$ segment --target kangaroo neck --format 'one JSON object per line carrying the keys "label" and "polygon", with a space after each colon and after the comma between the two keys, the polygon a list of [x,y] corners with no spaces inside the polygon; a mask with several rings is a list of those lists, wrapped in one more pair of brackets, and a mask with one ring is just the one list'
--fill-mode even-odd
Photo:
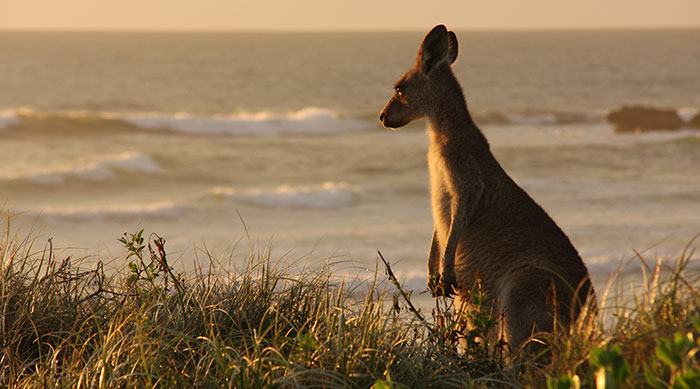
{"label": "kangaroo neck", "polygon": [[451,71],[451,69],[449,69],[435,76],[433,83],[433,109],[427,112],[426,116],[430,124],[429,128],[431,132],[446,141],[459,139],[468,141],[466,143],[474,147],[479,147],[484,146],[488,149],[488,143],[483,135],[474,122],[468,110],[466,102],[461,87]]}

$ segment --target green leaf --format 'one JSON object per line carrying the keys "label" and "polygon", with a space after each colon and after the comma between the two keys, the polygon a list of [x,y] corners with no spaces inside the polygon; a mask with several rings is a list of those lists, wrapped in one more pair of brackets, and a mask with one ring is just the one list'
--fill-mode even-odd
{"label": "green leaf", "polygon": [[694,369],[684,373],[680,376],[678,376],[676,381],[674,384],[673,388],[689,389],[700,388],[700,371]]}
{"label": "green leaf", "polygon": [[566,376],[562,376],[557,378],[547,377],[547,389],[572,389],[577,388],[574,378]]}
{"label": "green leaf", "polygon": [[655,351],[657,358],[667,365],[674,368],[677,364],[673,357],[673,353],[671,343],[668,339],[661,339],[659,343],[656,347]]}
{"label": "green leaf", "polygon": [[655,350],[657,358],[672,368],[679,368],[682,366],[682,362],[689,352],[695,345],[694,339],[690,336],[686,336],[679,332],[676,332],[672,340],[666,339],[661,339],[657,345]]}
{"label": "green leaf", "polygon": [[392,389],[392,386],[387,382],[383,380],[380,379],[376,381],[372,387],[372,389]]}
{"label": "green leaf", "polygon": [[610,387],[619,387],[623,385],[626,379],[630,376],[631,372],[629,365],[623,357],[619,346],[614,345],[608,350],[599,347],[592,350],[590,359],[589,360],[592,365],[597,368],[602,368],[605,370],[606,382],[607,387],[608,376],[613,382],[610,383]]}
{"label": "green leaf", "polygon": [[646,371],[645,374],[645,378],[648,385],[649,383],[650,387],[652,387],[657,389],[661,389],[666,388],[666,386],[662,384],[662,380],[658,377],[651,371]]}

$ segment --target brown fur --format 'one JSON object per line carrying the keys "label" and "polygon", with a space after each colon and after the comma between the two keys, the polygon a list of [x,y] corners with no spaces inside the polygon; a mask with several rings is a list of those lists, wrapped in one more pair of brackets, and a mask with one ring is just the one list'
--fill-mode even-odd
{"label": "brown fur", "polygon": [[396,91],[379,116],[385,127],[394,128],[401,127],[418,118],[427,117],[429,140],[428,160],[434,229],[428,264],[430,277],[428,282],[433,293],[449,295],[456,291],[456,306],[469,305],[466,299],[478,273],[484,276],[484,286],[493,309],[493,317],[501,322],[499,330],[513,350],[519,347],[536,331],[552,331],[557,327],[564,328],[577,318],[584,301],[593,294],[586,267],[568,238],[540,206],[508,176],[492,154],[488,143],[469,114],[461,87],[455,77],[450,66],[457,58],[458,44],[454,33],[439,24],[423,40],[415,65],[399,78],[395,86]]}

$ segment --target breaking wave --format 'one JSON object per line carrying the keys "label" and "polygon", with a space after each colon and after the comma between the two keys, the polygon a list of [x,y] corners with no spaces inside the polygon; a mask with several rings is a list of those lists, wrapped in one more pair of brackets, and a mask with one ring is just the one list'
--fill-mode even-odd
{"label": "breaking wave", "polygon": [[318,208],[323,209],[347,207],[353,203],[353,194],[346,183],[325,182],[324,184],[311,186],[290,186],[284,185],[272,190],[254,189],[242,191],[226,187],[220,187],[214,188],[213,193],[214,197],[221,197],[243,202],[259,206],[279,208]]}
{"label": "breaking wave", "polygon": [[[328,135],[373,130],[380,126],[377,116],[377,112],[369,111],[353,117],[346,117],[330,109],[315,107],[308,107],[297,111],[278,113],[268,111],[205,115],[186,112],[115,112],[75,110],[69,111],[39,111],[26,107],[0,110],[0,131],[13,127],[22,128],[26,124],[35,122],[33,128],[37,128],[36,121],[42,130],[50,131],[54,128],[66,128],[67,124],[72,128],[89,132],[107,128],[112,129],[115,123],[121,124],[119,129],[135,131],[154,131],[203,136],[272,136],[302,134],[307,135]],[[561,111],[544,109],[512,112],[498,111],[474,111],[470,113],[478,125],[514,126],[541,126],[606,123],[607,110],[578,111]],[[697,108],[682,107],[677,109],[680,118],[686,123],[699,112]]]}
{"label": "breaking wave", "polygon": [[61,184],[70,179],[75,179],[93,181],[100,181],[112,178],[118,171],[139,172],[145,172],[150,173],[157,172],[161,169],[149,156],[141,153],[131,152],[125,152],[123,153],[104,157],[98,160],[80,160],[75,162],[54,167],[39,171],[14,173],[7,174],[0,177],[0,182],[5,181],[21,181],[42,184]]}
{"label": "breaking wave", "polygon": [[163,217],[170,218],[179,216],[188,206],[170,201],[162,201],[145,204],[108,205],[100,206],[88,206],[72,207],[50,208],[44,208],[40,211],[30,213],[45,218],[55,218],[65,220],[75,220],[77,221],[98,219],[122,220],[145,216],[154,217]]}
{"label": "breaking wave", "polygon": [[473,112],[472,115],[477,124],[494,125],[541,125],[564,124],[591,123],[602,122],[606,113],[601,111],[581,112],[549,111],[512,112],[486,111],[488,112]]}
{"label": "breaking wave", "polygon": [[41,127],[48,130],[52,128],[52,121],[63,124],[67,121],[74,121],[77,127],[82,123],[90,124],[87,130],[98,129],[101,123],[120,122],[134,130],[165,131],[192,135],[215,136],[267,136],[301,134],[323,135],[366,130],[374,128],[377,124],[354,118],[344,118],[331,110],[314,107],[310,107],[284,114],[266,112],[229,114],[218,114],[207,116],[184,112],[170,113],[124,113],[80,111],[39,112],[26,108],[0,111],[0,128],[20,124],[24,121],[42,120]]}
{"label": "breaking wave", "polygon": [[171,130],[188,134],[244,136],[268,136],[290,134],[330,134],[344,132],[365,130],[369,128],[368,123],[355,119],[343,119],[330,110],[312,107],[284,115],[278,115],[267,112],[251,114],[246,113],[228,116],[222,115],[207,117],[195,116],[183,113],[172,115],[149,115],[126,117],[121,119],[140,128]]}
{"label": "breaking wave", "polygon": [[2,110],[0,113],[0,131],[12,125],[19,123],[19,117],[18,110]]}

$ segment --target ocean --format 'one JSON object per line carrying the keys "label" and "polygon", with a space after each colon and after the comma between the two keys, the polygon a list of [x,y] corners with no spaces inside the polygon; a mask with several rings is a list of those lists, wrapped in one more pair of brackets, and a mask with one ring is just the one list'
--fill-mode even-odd
{"label": "ocean", "polygon": [[[378,118],[398,76],[412,65],[424,32],[286,33],[194,33],[22,32],[0,31],[0,209],[12,215],[11,230],[31,233],[39,250],[48,238],[65,255],[122,262],[126,251],[117,240],[124,233],[143,229],[163,236],[176,269],[192,270],[194,257],[228,258],[235,266],[246,262],[250,247],[262,251],[269,247],[273,259],[315,266],[335,262],[338,275],[372,277],[380,249],[408,289],[425,290],[426,262],[432,229],[426,160],[427,138],[423,119],[395,132],[382,128]],[[675,258],[700,230],[700,131],[652,132],[636,135],[617,135],[604,118],[607,112],[629,103],[676,109],[688,119],[700,109],[700,30],[686,30],[501,32],[457,31],[461,52],[454,70],[463,87],[470,110],[503,167],[552,216],[577,247],[598,288],[623,264],[630,263],[625,272],[639,272],[635,250],[652,262],[659,256]]]}

